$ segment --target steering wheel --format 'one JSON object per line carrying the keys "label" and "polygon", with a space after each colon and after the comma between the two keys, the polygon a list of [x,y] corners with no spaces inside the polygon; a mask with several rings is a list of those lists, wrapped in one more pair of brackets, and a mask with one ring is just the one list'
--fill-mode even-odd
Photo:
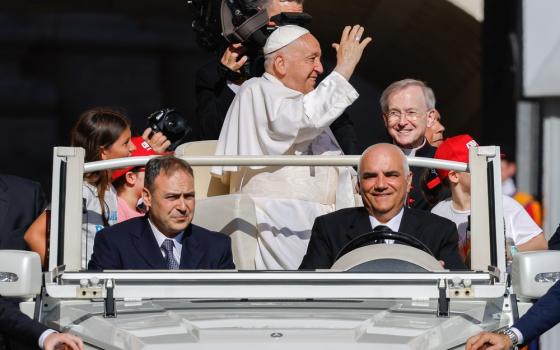
{"label": "steering wheel", "polygon": [[387,230],[372,231],[359,235],[343,246],[339,251],[334,261],[336,261],[341,257],[347,253],[362,246],[370,244],[380,244],[386,239],[388,239],[408,245],[421,250],[433,256],[434,256],[431,250],[421,241],[417,238],[407,233],[391,231],[390,229],[385,229]]}

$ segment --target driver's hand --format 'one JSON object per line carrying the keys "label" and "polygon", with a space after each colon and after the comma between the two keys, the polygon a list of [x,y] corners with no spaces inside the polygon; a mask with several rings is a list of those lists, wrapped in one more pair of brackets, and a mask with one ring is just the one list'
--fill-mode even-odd
{"label": "driver's hand", "polygon": [[442,260],[438,260],[438,261],[443,268],[445,268],[445,262]]}

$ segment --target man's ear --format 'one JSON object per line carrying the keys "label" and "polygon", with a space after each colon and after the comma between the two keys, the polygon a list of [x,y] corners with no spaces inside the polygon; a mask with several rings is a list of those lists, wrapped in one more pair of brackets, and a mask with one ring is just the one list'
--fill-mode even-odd
{"label": "man's ear", "polygon": [[435,109],[430,109],[428,113],[427,114],[427,127],[430,128],[432,127],[436,119],[436,113],[437,113]]}
{"label": "man's ear", "polygon": [[278,54],[274,59],[274,66],[275,70],[280,76],[284,76],[286,74],[287,70],[286,61],[282,54]]}
{"label": "man's ear", "polygon": [[145,187],[142,190],[142,194],[143,202],[147,209],[151,207],[151,202],[152,196],[149,190]]}
{"label": "man's ear", "polygon": [[406,192],[409,193],[411,189],[412,185],[412,180],[414,175],[412,171],[409,171],[408,175],[406,177],[407,184],[407,188]]}

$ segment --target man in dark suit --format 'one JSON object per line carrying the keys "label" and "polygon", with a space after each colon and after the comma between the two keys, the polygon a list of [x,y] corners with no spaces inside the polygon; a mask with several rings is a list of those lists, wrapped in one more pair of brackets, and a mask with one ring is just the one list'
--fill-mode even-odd
{"label": "man in dark suit", "polygon": [[88,268],[95,270],[120,269],[234,269],[231,248],[231,241],[228,236],[207,230],[191,223],[194,213],[195,204],[194,181],[192,169],[185,161],[170,155],[152,159],[146,164],[143,194],[144,203],[149,210],[146,216],[128,220],[100,231],[96,236],[93,253]]}
{"label": "man in dark suit", "polygon": [[[394,143],[408,156],[433,158],[436,148],[430,145],[425,136],[427,128],[434,126],[438,113],[435,107],[436,102],[433,90],[422,81],[411,79],[404,79],[390,84],[383,92],[380,99],[381,110],[383,114],[383,118],[387,131]],[[421,177],[423,168],[417,167],[409,168],[413,174],[412,185],[407,204],[412,208],[430,210],[433,205],[426,201],[421,191]]]}
{"label": "man in dark suit", "polygon": [[432,252],[435,258],[444,263],[446,269],[467,269],[458,253],[458,236],[455,224],[449,220],[435,215],[428,212],[405,207],[405,201],[410,188],[412,176],[408,168],[407,159],[398,147],[394,145],[381,143],[370,147],[362,154],[358,171],[359,179],[358,184],[364,207],[358,208],[348,208],[318,217],[315,221],[307,252],[299,269],[330,268],[341,249],[355,237],[379,228],[388,229],[413,235],[426,245]]}
{"label": "man in dark suit", "polygon": [[23,237],[26,230],[46,206],[46,201],[44,193],[39,183],[29,180],[13,176],[0,174],[0,249],[7,249],[26,250],[26,245]]}
{"label": "man in dark suit", "polygon": [[83,344],[81,339],[73,335],[66,333],[59,333],[31,319],[20,311],[13,302],[0,297],[0,331],[14,339],[23,342],[28,345],[34,346],[38,346],[42,349],[49,350],[53,350],[63,344],[74,350],[83,350]]}
{"label": "man in dark suit", "polygon": [[499,334],[486,332],[482,332],[468,339],[466,346],[466,350],[470,350],[485,349],[490,346],[496,350],[507,350],[519,344],[527,344],[540,335],[544,333],[560,322],[560,281],[557,281],[541,299],[534,305],[511,327]]}

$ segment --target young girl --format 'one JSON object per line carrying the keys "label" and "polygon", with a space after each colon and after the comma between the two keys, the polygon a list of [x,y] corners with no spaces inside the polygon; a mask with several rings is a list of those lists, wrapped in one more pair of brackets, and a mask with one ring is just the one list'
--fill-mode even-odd
{"label": "young girl", "polygon": [[[134,144],[130,142],[131,136],[130,122],[126,116],[114,110],[107,108],[93,108],[83,113],[72,130],[71,137],[71,145],[75,147],[81,147],[85,149],[85,162],[128,157],[135,148]],[[83,185],[84,210],[82,236],[82,268],[86,268],[88,260],[92,253],[95,234],[100,230],[117,222],[117,200],[116,193],[110,183],[111,171],[105,170],[85,174]],[[25,239],[31,249],[39,253],[44,264],[46,249],[46,230],[47,216],[45,212],[31,225],[25,235]]]}
{"label": "young girl", "polygon": [[[130,122],[126,116],[114,110],[106,108],[94,108],[83,113],[74,127],[71,134],[71,145],[75,147],[81,147],[85,149],[85,155],[84,162],[121,158],[130,156],[135,147],[131,140],[131,133]],[[86,235],[82,237],[82,268],[87,268],[87,262],[93,251],[95,234],[103,228],[117,223],[117,198],[115,190],[111,185],[111,171],[107,170],[84,174],[83,195],[85,202],[84,215],[82,221],[82,232],[86,231]]]}

